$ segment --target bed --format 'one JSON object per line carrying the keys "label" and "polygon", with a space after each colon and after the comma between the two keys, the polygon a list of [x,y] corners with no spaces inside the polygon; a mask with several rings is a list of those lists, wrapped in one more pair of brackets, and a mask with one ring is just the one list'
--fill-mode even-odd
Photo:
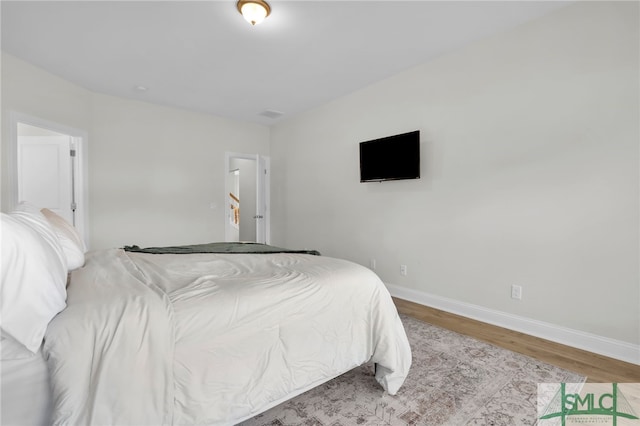
{"label": "bed", "polygon": [[[94,424],[113,425],[234,425],[367,362],[375,363],[375,377],[384,392],[395,394],[400,388],[411,365],[411,353],[404,329],[387,289],[373,272],[354,263],[309,252],[301,252],[258,245],[213,246],[203,252],[195,246],[146,250],[135,247],[95,251],[84,254],[82,265],[71,270],[64,307],[48,319],[42,345],[22,346],[24,357],[3,362],[2,423],[18,416],[11,402],[21,393],[17,386],[5,387],[4,379],[22,368],[10,367],[24,358],[41,366],[45,359],[49,375],[37,383],[41,392],[47,382],[51,393],[40,397],[38,413],[29,421],[60,425]],[[3,343],[20,344],[20,338],[2,313]],[[8,309],[4,288],[10,286],[3,271],[3,309]],[[5,262],[6,237],[3,230],[3,267]],[[15,376],[10,383],[26,384]],[[9,215],[3,214],[3,229]]]}

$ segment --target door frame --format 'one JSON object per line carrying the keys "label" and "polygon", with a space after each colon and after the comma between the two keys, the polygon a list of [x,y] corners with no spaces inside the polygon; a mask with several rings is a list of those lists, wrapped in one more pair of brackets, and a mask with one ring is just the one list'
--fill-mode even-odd
{"label": "door frame", "polygon": [[74,194],[77,206],[75,214],[75,227],[84,240],[85,246],[89,249],[88,186],[88,133],[85,131],[12,110],[9,114],[10,128],[10,142],[8,146],[8,175],[10,193],[8,211],[13,210],[19,202],[18,197],[18,123],[30,125],[70,136],[72,145],[76,151],[76,155],[74,163]]}
{"label": "door frame", "polygon": [[[246,159],[255,161],[257,170],[256,177],[256,207],[263,205],[263,222],[265,239],[265,243],[269,244],[271,239],[270,230],[270,158],[259,154],[248,154],[233,152],[225,152],[224,183],[224,201],[222,205],[224,206],[225,236],[225,241],[230,241],[231,236],[227,225],[229,212],[227,208],[228,202],[228,197],[227,190],[229,182],[229,174],[232,169],[231,164],[232,159]],[[259,232],[259,228],[256,223],[256,236]]]}

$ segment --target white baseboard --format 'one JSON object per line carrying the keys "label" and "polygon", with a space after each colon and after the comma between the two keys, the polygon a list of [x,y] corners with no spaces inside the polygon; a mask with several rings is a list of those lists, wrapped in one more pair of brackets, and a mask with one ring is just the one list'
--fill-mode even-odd
{"label": "white baseboard", "polygon": [[409,301],[512,330],[577,348],[616,359],[640,365],[640,345],[630,343],[568,328],[479,306],[391,284],[385,283],[392,296]]}

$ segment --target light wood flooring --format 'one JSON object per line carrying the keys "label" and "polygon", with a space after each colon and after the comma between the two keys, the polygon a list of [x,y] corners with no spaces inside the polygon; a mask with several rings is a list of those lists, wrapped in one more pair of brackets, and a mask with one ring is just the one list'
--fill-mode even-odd
{"label": "light wood flooring", "polygon": [[503,328],[442,311],[400,299],[393,298],[399,312],[440,327],[473,337],[510,350],[530,356],[544,362],[587,376],[587,382],[598,383],[640,383],[640,366],[571,347]]}

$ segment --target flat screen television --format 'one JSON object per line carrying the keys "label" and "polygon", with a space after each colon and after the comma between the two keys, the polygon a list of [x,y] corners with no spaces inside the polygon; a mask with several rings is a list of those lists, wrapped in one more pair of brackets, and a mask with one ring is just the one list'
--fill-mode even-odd
{"label": "flat screen television", "polygon": [[392,180],[415,179],[420,179],[420,130],[410,132],[363,142],[360,143],[360,182],[376,182]]}

